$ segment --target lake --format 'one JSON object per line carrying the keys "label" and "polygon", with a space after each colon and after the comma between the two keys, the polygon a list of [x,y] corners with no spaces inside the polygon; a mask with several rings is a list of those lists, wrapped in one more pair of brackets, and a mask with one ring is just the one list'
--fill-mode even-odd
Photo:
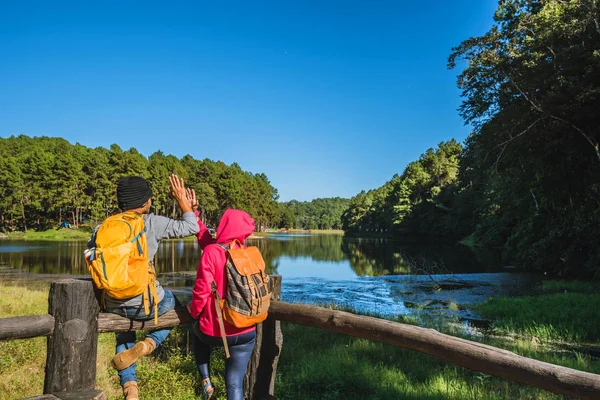
{"label": "lake", "polygon": [[[269,273],[282,275],[282,300],[289,302],[345,306],[359,311],[388,316],[411,315],[421,318],[439,317],[470,324],[480,319],[472,307],[492,296],[511,296],[528,294],[539,281],[538,276],[505,268],[494,258],[484,253],[476,254],[465,246],[413,245],[382,239],[347,238],[335,235],[271,234],[263,238],[248,240],[248,244],[260,247]],[[0,275],[18,277],[27,276],[48,278],[48,274],[73,275],[87,275],[87,268],[83,256],[86,242],[48,242],[0,240]],[[190,295],[199,258],[199,249],[195,240],[173,240],[162,242],[154,262],[162,285],[184,298]]]}

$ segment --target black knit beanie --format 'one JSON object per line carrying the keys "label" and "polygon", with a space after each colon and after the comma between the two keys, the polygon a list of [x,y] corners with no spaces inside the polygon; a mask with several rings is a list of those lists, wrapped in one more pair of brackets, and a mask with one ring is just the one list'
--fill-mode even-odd
{"label": "black knit beanie", "polygon": [[153,194],[149,182],[144,178],[137,176],[128,176],[119,179],[117,186],[117,199],[119,208],[124,211],[135,209],[143,206]]}

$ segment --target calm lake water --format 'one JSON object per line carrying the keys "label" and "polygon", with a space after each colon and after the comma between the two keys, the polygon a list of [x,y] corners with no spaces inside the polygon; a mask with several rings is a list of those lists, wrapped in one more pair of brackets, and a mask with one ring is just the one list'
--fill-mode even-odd
{"label": "calm lake water", "polygon": [[[273,234],[261,239],[248,240],[248,244],[259,246],[270,273],[282,275],[282,300],[300,303],[344,305],[360,311],[389,316],[410,314],[420,317],[439,316],[469,323],[478,320],[478,315],[471,307],[491,296],[508,296],[528,294],[539,281],[535,276],[504,268],[494,259],[484,254],[475,254],[466,247],[416,246],[380,239],[360,239],[329,235]],[[0,275],[40,275],[53,274],[86,275],[88,270],[83,258],[84,242],[62,242],[0,241]],[[156,268],[163,286],[170,288],[179,296],[186,297],[190,295],[199,256],[199,248],[194,240],[163,241],[157,255]]]}

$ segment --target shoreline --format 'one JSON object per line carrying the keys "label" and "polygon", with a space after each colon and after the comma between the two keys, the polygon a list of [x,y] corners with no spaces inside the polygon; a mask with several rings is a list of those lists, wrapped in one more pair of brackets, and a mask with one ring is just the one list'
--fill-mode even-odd
{"label": "shoreline", "polygon": [[[36,241],[59,242],[82,241],[87,241],[91,235],[91,231],[70,229],[63,229],[59,230],[50,230],[38,232],[30,231],[26,233],[22,232],[17,232],[9,234],[3,233],[0,237],[0,243],[4,242],[21,241]],[[263,233],[255,232],[249,236],[248,239],[264,239],[266,235]],[[189,240],[196,240],[196,236],[189,236],[184,238],[163,239],[168,241]]]}
{"label": "shoreline", "polygon": [[[50,230],[38,232],[30,231],[26,233],[22,232],[16,232],[8,234],[4,233],[0,237],[0,243],[4,242],[19,241],[36,241],[59,242],[82,241],[87,241],[91,235],[91,231],[70,229],[63,229],[59,230]],[[246,239],[259,240],[264,239],[270,235],[279,233],[288,234],[332,235],[344,235],[344,231],[338,230],[276,230],[278,231],[255,232]],[[168,241],[189,240],[195,240],[196,236],[189,236],[184,238],[168,239],[163,239]]]}

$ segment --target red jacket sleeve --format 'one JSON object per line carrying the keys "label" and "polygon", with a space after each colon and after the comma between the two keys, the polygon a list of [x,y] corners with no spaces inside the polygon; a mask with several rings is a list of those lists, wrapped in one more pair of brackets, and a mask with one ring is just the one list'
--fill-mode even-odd
{"label": "red jacket sleeve", "polygon": [[217,249],[212,246],[205,249],[201,257],[197,272],[197,275],[194,287],[192,291],[192,298],[190,308],[190,314],[194,319],[198,319],[211,295],[211,287],[212,283],[215,279],[215,265],[219,265],[219,262],[223,263],[222,256]]}
{"label": "red jacket sleeve", "polygon": [[208,229],[199,218],[199,214],[196,210],[196,216],[199,228],[199,232],[197,234],[198,243],[201,250],[205,250],[203,249],[208,245],[213,243],[213,239]]}

